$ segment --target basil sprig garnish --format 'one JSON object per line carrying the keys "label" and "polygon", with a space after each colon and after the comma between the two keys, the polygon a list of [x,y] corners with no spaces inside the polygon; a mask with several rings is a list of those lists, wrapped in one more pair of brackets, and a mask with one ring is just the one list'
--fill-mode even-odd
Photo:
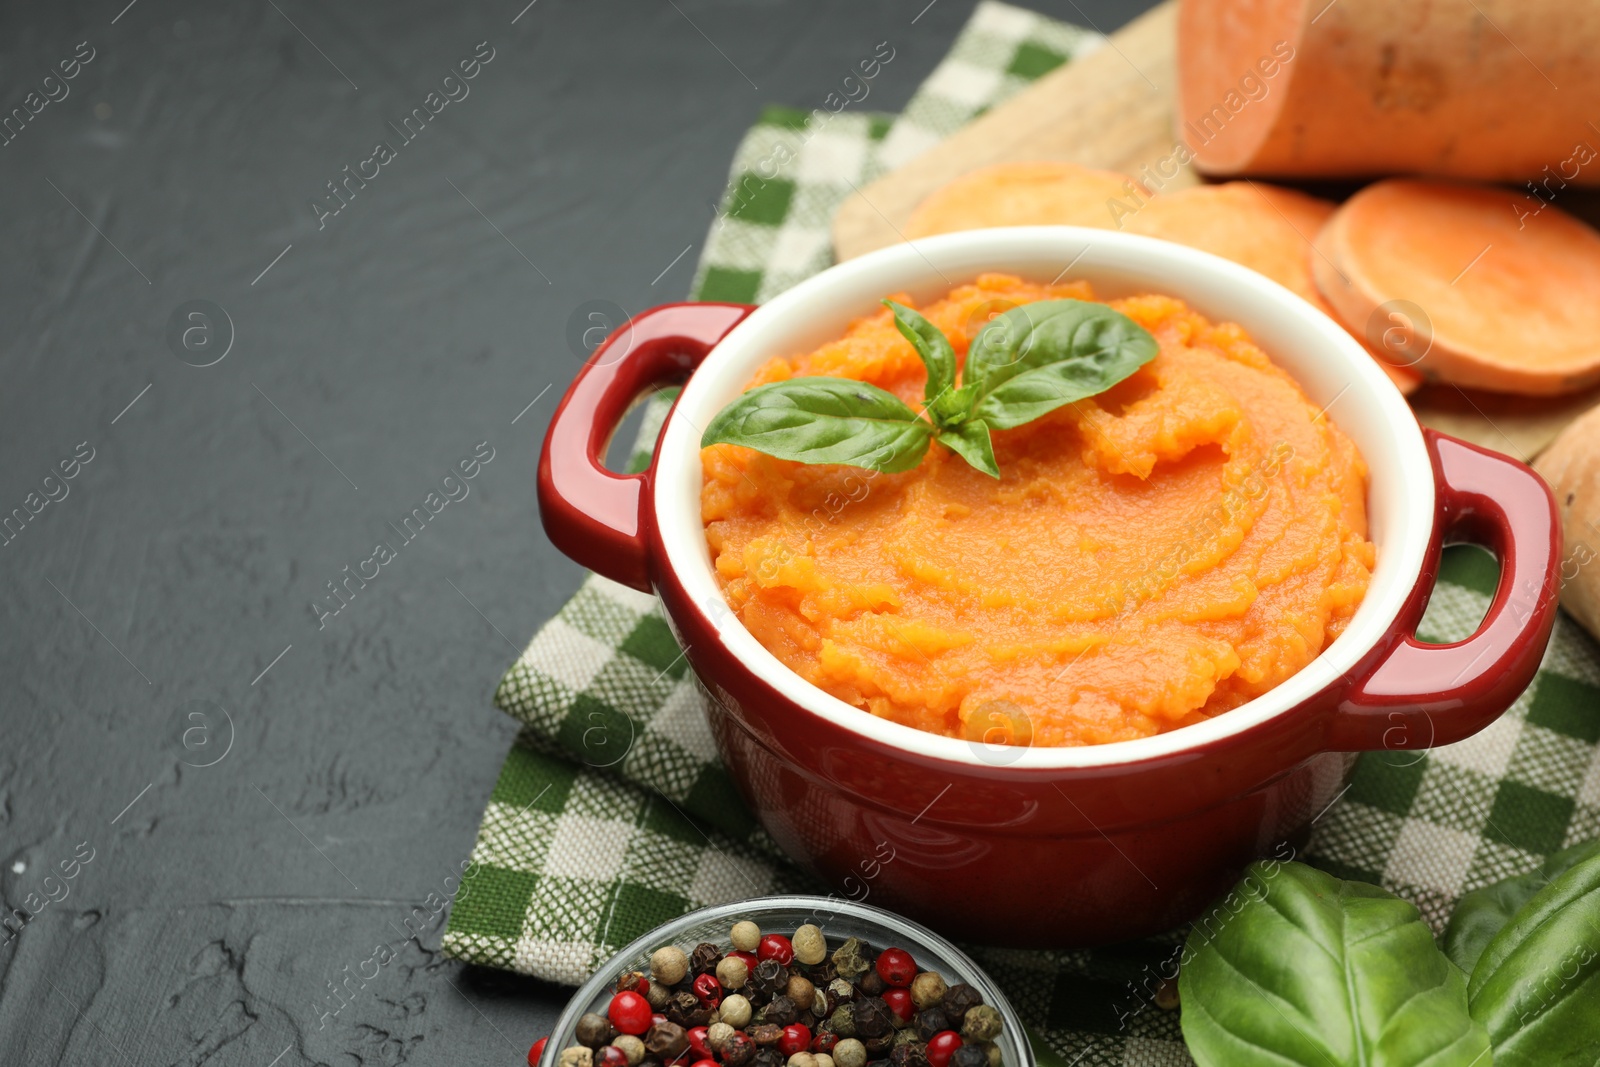
{"label": "basil sprig garnish", "polygon": [[1159,352],[1155,337],[1129,318],[1103,304],[1074,300],[1046,301],[1018,306],[989,321],[971,341],[961,384],[956,386],[956,354],[947,337],[918,312],[886,299],[900,333],[913,345],[927,370],[924,410],[919,413],[886,390],[858,380],[830,377],[799,377],[750,389],[718,413],[702,435],[702,446],[729,442],[784,459],[811,464],[848,464],[887,473],[909,470],[919,464],[934,440],[992,477],[999,477],[989,431],[1019,427],[1060,407],[1097,394],[1122,381]]}

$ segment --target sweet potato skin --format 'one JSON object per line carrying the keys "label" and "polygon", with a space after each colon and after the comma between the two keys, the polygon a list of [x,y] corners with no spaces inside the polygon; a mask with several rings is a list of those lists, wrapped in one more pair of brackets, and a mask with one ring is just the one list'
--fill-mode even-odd
{"label": "sweet potato skin", "polygon": [[1600,407],[1593,408],[1573,422],[1534,462],[1534,468],[1551,486],[1561,519],[1564,542],[1560,598],[1561,605],[1593,635],[1600,637],[1600,480]]}
{"label": "sweet potato skin", "polygon": [[[1588,121],[1600,91],[1600,6],[1559,0],[1431,0],[1427,3],[1358,0],[1180,0],[1178,133],[1194,151],[1197,168],[1210,175],[1367,177],[1384,174],[1427,174],[1496,181],[1600,185],[1600,163],[1575,160],[1578,146],[1600,144]],[[1246,96],[1232,89],[1276,45],[1292,54],[1265,84],[1265,94]]]}

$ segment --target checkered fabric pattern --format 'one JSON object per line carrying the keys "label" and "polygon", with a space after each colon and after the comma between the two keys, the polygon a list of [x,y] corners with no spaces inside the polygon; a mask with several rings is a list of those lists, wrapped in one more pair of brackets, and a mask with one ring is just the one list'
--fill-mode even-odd
{"label": "checkered fabric pattern", "polygon": [[1104,44],[1101,35],[992,0],[980,3],[945,58],[922,85],[899,117],[851,111],[843,97],[832,98],[827,108],[810,112],[769,107],[738,149],[731,168],[729,186],[707,240],[691,291],[695,299],[759,304],[832,264],[829,229],[835,208],[851,191],[904,163],[1047,72]]}
{"label": "checkered fabric pattern", "polygon": [[894,124],[876,156],[877,174],[898,168],[1028,84],[1071,59],[1083,57],[1106,43],[1101,34],[991,0],[981,3],[943,61],[927,79]]}
{"label": "checkered fabric pattern", "polygon": [[[774,892],[827,890],[789,865],[741,803],[715,752],[702,710],[705,697],[652,598],[593,575],[531,642],[498,686],[495,704],[524,723],[493,792],[442,945],[447,955],[575,985],[625,943],[689,909]],[[1461,893],[1533,867],[1551,852],[1600,834],[1600,650],[1564,616],[1535,683],[1497,724],[1465,742],[1430,752],[1364,755],[1348,791],[1319,821],[1306,858],[1331,872],[1382,884],[1414,901],[1438,931]],[[721,218],[714,223],[694,282],[697,299],[761,301],[828,265],[827,219],[853,186],[952,128],[1099,38],[1005,5],[986,1],[900,121],[864,114],[769,110],[738,149]],[[1177,931],[1146,942],[1078,953],[971,948],[1037,1032],[1074,1065],[1189,1065],[1174,1014],[1154,1007],[1140,985],[1184,937]],[[1493,560],[1479,549],[1449,549],[1441,580],[1418,634],[1425,640],[1452,641],[1470,633],[1488,605],[1498,574]],[[669,403],[651,402],[635,455],[635,467],[646,462]]]}

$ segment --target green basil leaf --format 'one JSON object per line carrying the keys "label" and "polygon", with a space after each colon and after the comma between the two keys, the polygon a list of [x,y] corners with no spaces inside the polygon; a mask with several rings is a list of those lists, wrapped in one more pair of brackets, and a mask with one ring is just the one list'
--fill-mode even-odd
{"label": "green basil leaf", "polygon": [[1444,934],[1444,951],[1454,962],[1470,975],[1486,946],[1527,902],[1559,876],[1581,861],[1600,854],[1600,838],[1551,855],[1541,867],[1524,875],[1504,880],[1466,894],[1457,903]]}
{"label": "green basil leaf", "polygon": [[1033,420],[1061,406],[1101,392],[1124,379],[1155,357],[1160,348],[1154,337],[1131,319],[1103,304],[1073,300],[1059,300],[1020,305],[992,319],[973,340],[966,359],[964,386],[973,390],[972,416],[984,419],[992,429],[1009,429]]}
{"label": "green basil leaf", "polygon": [[941,396],[954,389],[956,365],[955,353],[947,337],[923,315],[892,300],[882,302],[891,309],[897,329],[911,343],[927,369],[925,403],[931,406]]}
{"label": "green basil leaf", "polygon": [[988,426],[981,420],[973,420],[942,431],[937,438],[940,443],[959,455],[975,468],[997,479],[1001,477],[994,455]]}
{"label": "green basil leaf", "polygon": [[1495,1062],[1502,1067],[1591,1067],[1600,1062],[1600,853],[1582,859],[1533,896],[1486,946],[1474,969],[1468,989],[1472,1015],[1487,1028],[1494,1045]]}
{"label": "green basil leaf", "polygon": [[1182,1033],[1199,1067],[1324,1067],[1360,1064],[1366,1067],[1486,1067],[1491,1062],[1487,1034],[1468,1014],[1465,976],[1437,948],[1416,907],[1375,886],[1339,879],[1298,863],[1257,862],[1231,896],[1191,929],[1179,975]]}
{"label": "green basil leaf", "polygon": [[812,464],[848,464],[888,473],[913,469],[926,454],[933,427],[891,392],[858,380],[827,377],[800,377],[757,387],[745,393],[718,413],[702,436],[702,447],[717,443],[738,444],[783,459]]}

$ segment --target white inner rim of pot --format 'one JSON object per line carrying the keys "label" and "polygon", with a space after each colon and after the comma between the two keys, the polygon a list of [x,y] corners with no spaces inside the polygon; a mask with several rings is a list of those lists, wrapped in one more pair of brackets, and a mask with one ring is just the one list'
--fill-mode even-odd
{"label": "white inner rim of pot", "polygon": [[[839,265],[799,284],[755,311],[718,345],[684,390],[663,434],[655,480],[655,509],[670,564],[702,613],[721,619],[717,634],[728,650],[792,701],[857,734],[901,749],[976,767],[1052,769],[1108,766],[1169,755],[1223,740],[1293,708],[1351,669],[1389,630],[1421,570],[1433,523],[1435,499],[1431,464],[1414,414],[1365,349],[1315,307],[1259,274],[1209,254],[1156,240],[1109,231],[1070,227],[1018,227],[947,235],[899,244]],[[850,321],[878,309],[883,296],[901,291],[927,302],[987,271],[1011,273],[1035,281],[1087,279],[1100,299],[1151,291],[1178,297],[1214,321],[1236,321],[1354,441],[1369,467],[1368,519],[1378,561],[1368,592],[1344,633],[1299,673],[1255,700],[1201,723],[1140,739],[1091,746],[1008,751],[899,725],[846,703],[803,680],[760,644],[733,616],[714,613],[725,601],[716,579],[701,520],[699,438],[711,417],[739,394],[756,369],[771,357],[801,354],[841,335]]]}

